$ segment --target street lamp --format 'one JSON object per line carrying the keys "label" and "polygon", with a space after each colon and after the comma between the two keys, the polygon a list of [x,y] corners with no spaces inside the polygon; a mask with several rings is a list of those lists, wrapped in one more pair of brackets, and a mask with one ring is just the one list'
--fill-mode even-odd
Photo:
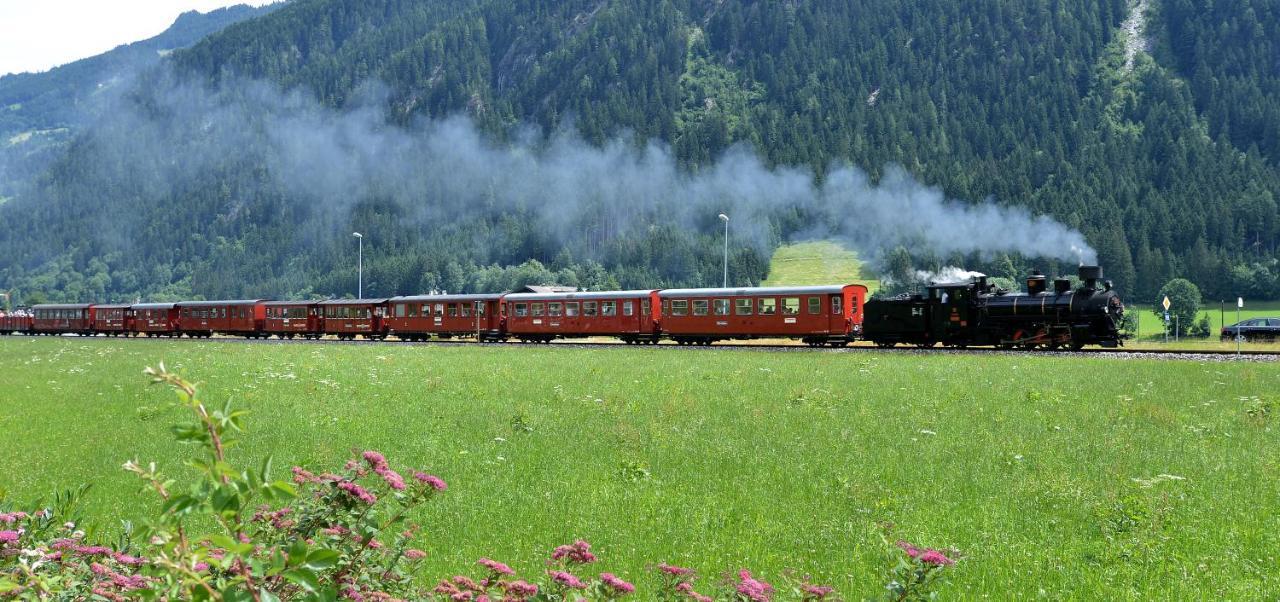
{"label": "street lamp", "polygon": [[729,216],[721,212],[718,216],[724,223],[724,258],[723,287],[727,289],[728,261],[728,251],[729,229]]}
{"label": "street lamp", "polygon": [[362,250],[363,234],[354,231],[352,235],[358,239],[358,292],[357,299],[363,299],[362,288]]}

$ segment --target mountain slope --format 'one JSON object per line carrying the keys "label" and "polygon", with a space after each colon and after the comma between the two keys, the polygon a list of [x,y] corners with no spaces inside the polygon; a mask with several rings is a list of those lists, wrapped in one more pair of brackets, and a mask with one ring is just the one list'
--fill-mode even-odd
{"label": "mountain slope", "polygon": [[[126,99],[129,116],[84,137],[46,177],[38,217],[0,210],[0,283],[50,295],[193,294],[338,294],[355,279],[346,238],[352,228],[377,229],[382,245],[368,263],[376,293],[482,288],[472,274],[489,264],[514,265],[532,257],[560,269],[606,273],[624,285],[705,284],[718,266],[714,221],[659,221],[648,228],[617,217],[622,192],[603,193],[558,221],[567,232],[550,232],[542,210],[414,179],[411,162],[403,172],[378,168],[404,159],[377,153],[379,146],[429,153],[441,119],[463,114],[491,139],[515,144],[516,155],[538,153],[569,128],[610,158],[614,144],[641,150],[631,163],[644,165],[644,141],[667,143],[682,171],[713,175],[735,165],[735,144],[755,149],[768,167],[807,166],[823,184],[849,164],[866,169],[874,183],[897,166],[954,198],[1043,213],[1083,232],[1121,289],[1146,298],[1172,275],[1190,275],[1212,295],[1280,296],[1277,265],[1279,173],[1264,141],[1278,119],[1265,109],[1248,114],[1254,125],[1222,127],[1218,97],[1200,94],[1188,67],[1269,90],[1266,69],[1234,74],[1234,62],[1222,58],[1187,61],[1185,45],[1164,43],[1127,66],[1121,25],[1130,14],[1124,0],[1067,0],[1053,4],[981,0],[754,2],[742,0],[464,0],[303,0],[225,30],[173,55],[172,73],[156,74]],[[810,207],[787,210],[788,191],[777,190],[777,205],[742,227],[759,229],[735,253],[734,273],[751,282],[763,277],[770,245],[820,226],[856,238],[859,215],[833,215]],[[924,270],[952,263],[1014,277],[1030,267],[1066,268],[1065,255],[1040,259],[946,242],[971,236],[958,230],[910,245]],[[1159,40],[1212,29],[1216,13],[1194,10],[1205,2],[1182,0],[1148,20],[1148,33]],[[301,144],[274,129],[298,114],[317,116],[310,130],[329,132]],[[165,163],[209,148],[235,148],[237,155],[198,161],[199,171],[173,172]],[[247,131],[201,128],[228,110],[249,106]],[[1272,51],[1262,34],[1241,42],[1262,67]],[[140,124],[162,150],[109,133]],[[95,233],[128,214],[128,244]],[[451,214],[450,199],[480,195],[456,221],[422,216]],[[359,164],[362,181],[334,180],[336,166]],[[55,235],[32,240],[33,223],[58,223]],[[370,147],[339,125],[354,114]],[[1031,240],[1039,233],[1000,227],[994,234]],[[1254,11],[1263,33],[1276,26],[1276,14]],[[293,93],[266,101],[261,81]],[[487,188],[498,174],[459,179]],[[140,159],[108,158],[122,145]],[[331,179],[326,191],[308,186]]]}
{"label": "mountain slope", "polygon": [[189,46],[202,38],[231,24],[269,13],[279,5],[256,7],[238,5],[202,13],[190,11],[181,15],[162,33],[146,40],[120,46],[108,52],[53,68],[45,72],[5,75],[0,79],[0,194],[18,194],[19,182],[43,167],[51,156],[101,110],[104,96],[112,96],[114,87],[128,84],[137,72],[160,62],[163,56],[174,50]]}

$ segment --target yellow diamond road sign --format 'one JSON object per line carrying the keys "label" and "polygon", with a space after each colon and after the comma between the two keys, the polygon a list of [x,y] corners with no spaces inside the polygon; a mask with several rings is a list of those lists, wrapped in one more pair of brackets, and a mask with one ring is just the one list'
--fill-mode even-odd
{"label": "yellow diamond road sign", "polygon": [[1166,296],[1165,296],[1162,303],[1163,307],[1165,311],[1168,311],[1171,305],[1170,299]]}

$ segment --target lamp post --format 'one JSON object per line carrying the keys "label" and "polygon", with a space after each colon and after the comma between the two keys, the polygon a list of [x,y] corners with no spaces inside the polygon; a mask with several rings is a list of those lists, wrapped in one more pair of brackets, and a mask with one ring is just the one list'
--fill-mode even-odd
{"label": "lamp post", "polygon": [[724,223],[724,254],[723,287],[727,289],[728,261],[728,251],[729,229],[729,216],[721,212],[718,216]]}
{"label": "lamp post", "polygon": [[358,292],[357,299],[363,299],[362,288],[362,249],[363,235],[358,232],[353,232],[353,236],[358,239]]}

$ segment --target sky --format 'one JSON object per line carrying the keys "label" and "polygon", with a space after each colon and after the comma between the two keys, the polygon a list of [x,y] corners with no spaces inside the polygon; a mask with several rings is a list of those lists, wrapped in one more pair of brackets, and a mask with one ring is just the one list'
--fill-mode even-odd
{"label": "sky", "polygon": [[183,12],[194,9],[202,12],[237,4],[264,5],[271,0],[0,0],[0,74],[47,70],[56,66],[105,52],[117,46],[153,37],[166,29]]}

